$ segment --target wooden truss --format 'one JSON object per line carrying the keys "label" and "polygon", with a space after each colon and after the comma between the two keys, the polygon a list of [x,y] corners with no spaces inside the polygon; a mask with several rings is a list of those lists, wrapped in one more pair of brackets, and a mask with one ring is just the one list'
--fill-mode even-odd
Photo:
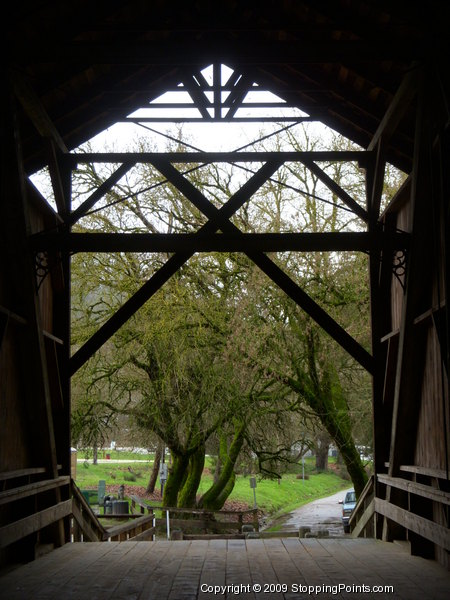
{"label": "wooden truss", "polygon": [[[314,120],[296,106],[279,98],[261,84],[255,82],[250,69],[230,70],[220,63],[216,62],[205,69],[199,70],[186,67],[182,80],[178,85],[168,89],[163,96],[147,103],[127,117],[118,121],[130,123],[201,122],[298,122]],[[280,108],[285,112],[280,114]]]}
{"label": "wooden truss", "polygon": [[[377,229],[366,233],[310,234],[244,234],[230,221],[230,217],[271,177],[284,162],[302,162],[335,193],[347,207],[365,222],[369,221],[369,213],[319,167],[317,161],[329,160],[340,161],[355,161],[367,167],[376,157],[374,151],[327,152],[295,152],[185,153],[67,154],[59,158],[68,174],[80,163],[106,162],[121,163],[114,173],[74,211],[60,214],[62,221],[58,233],[34,235],[30,242],[40,252],[58,249],[66,252],[83,251],[110,252],[127,250],[154,252],[164,249],[175,253],[70,359],[70,374],[74,373],[173,275],[177,272],[194,253],[215,250],[230,252],[237,251],[243,252],[296,303],[304,310],[359,363],[369,372],[373,373],[372,355],[354,339],[296,283],[267,256],[266,252],[287,250],[316,251],[359,250],[377,254],[404,250],[408,243],[407,235],[390,232],[385,235]],[[70,231],[72,225],[85,215],[122,176],[137,163],[150,163],[198,209],[210,220],[195,234],[160,235],[156,234],[77,234]],[[264,164],[219,210],[172,165],[187,163],[207,163],[211,162],[256,162]]]}
{"label": "wooden truss", "polygon": [[[51,477],[57,478],[55,443],[68,448],[70,377],[196,252],[215,251],[244,252],[255,264],[373,376],[375,476],[358,504],[356,534],[371,532],[387,540],[407,536],[416,552],[428,553],[433,545],[444,552],[450,548],[447,518],[449,501],[448,482],[448,438],[438,428],[448,426],[448,349],[449,329],[448,308],[449,214],[449,176],[446,168],[450,153],[448,121],[443,127],[432,104],[433,93],[438,87],[426,70],[412,65],[367,150],[358,152],[110,154],[70,154],[31,90],[17,81],[14,93],[48,145],[50,171],[58,209],[54,232],[26,236],[26,214],[16,215],[18,203],[8,205],[6,213],[16,225],[9,234],[10,248],[16,247],[24,278],[14,284],[29,300],[23,308],[30,331],[29,356],[48,420]],[[315,234],[244,234],[229,220],[286,161],[302,162],[367,226],[363,233]],[[209,220],[194,234],[159,235],[155,234],[75,234],[70,229],[138,162],[149,162]],[[109,252],[120,251],[159,252],[163,250],[175,253],[71,358],[69,354],[70,327],[70,253],[81,251]],[[265,253],[284,250],[307,251],[366,251],[370,258],[372,341],[371,353],[358,343]],[[65,343],[58,356],[64,409],[59,425],[68,431],[57,442],[53,431],[49,366],[27,261],[27,247],[34,253],[42,251],[60,255],[59,276],[63,283],[57,333]],[[219,210],[174,167],[176,163],[240,162],[262,162],[262,166]],[[189,70],[183,84],[204,121],[235,119],[247,91],[253,87],[252,78],[242,75],[222,84],[217,64],[213,69],[217,77],[211,83]],[[410,102],[417,102],[416,140],[412,173],[384,215],[379,215],[387,147]],[[107,162],[120,164],[113,174],[76,209],[71,211],[71,173],[79,162]],[[324,160],[357,161],[366,170],[367,202],[364,208],[325,173],[317,163]],[[426,388],[432,388],[434,394],[442,399],[442,420],[432,420],[433,435],[443,440],[439,468],[433,468],[416,440],[424,418],[421,414]],[[21,169],[8,171],[15,199],[35,196]],[[394,253],[407,251],[407,269],[394,299]],[[432,353],[441,368],[442,380],[427,381],[430,371],[424,356]],[[397,232],[399,213],[407,205],[409,224],[406,234]],[[4,333],[11,313],[0,313],[0,333]],[[62,474],[71,473],[66,455]],[[400,316],[398,327],[392,326],[396,309]],[[444,261],[435,268],[433,261]]]}

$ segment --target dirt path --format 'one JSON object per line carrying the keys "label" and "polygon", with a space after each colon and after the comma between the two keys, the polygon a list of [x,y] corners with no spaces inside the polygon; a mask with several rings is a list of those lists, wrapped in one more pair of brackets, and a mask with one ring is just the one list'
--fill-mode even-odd
{"label": "dirt path", "polygon": [[304,526],[310,527],[313,533],[321,529],[327,529],[331,537],[340,537],[345,535],[343,529],[341,521],[342,509],[342,505],[338,502],[343,500],[348,490],[341,490],[337,494],[308,503],[270,523],[268,528],[277,527],[278,531],[287,532],[298,531],[299,527]]}

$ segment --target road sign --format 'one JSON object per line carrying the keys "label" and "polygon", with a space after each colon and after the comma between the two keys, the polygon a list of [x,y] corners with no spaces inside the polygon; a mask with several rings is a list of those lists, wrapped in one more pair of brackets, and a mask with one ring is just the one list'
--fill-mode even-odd
{"label": "road sign", "polygon": [[167,481],[168,477],[168,468],[167,463],[161,463],[159,473],[160,481],[163,482]]}
{"label": "road sign", "polygon": [[253,489],[254,501],[254,508],[257,508],[256,493],[256,489],[257,485],[256,481],[256,477],[251,477],[250,480],[250,488]]}

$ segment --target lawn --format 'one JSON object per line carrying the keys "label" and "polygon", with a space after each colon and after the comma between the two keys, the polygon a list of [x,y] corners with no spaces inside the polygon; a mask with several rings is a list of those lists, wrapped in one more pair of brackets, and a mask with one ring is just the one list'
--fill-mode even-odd
{"label": "lawn", "polygon": [[[311,474],[307,480],[297,479],[295,474],[286,474],[279,480],[257,480],[256,495],[257,506],[267,514],[274,515],[289,512],[300,506],[316,499],[328,496],[352,486],[349,481],[344,480],[332,471]],[[250,487],[250,478],[238,477],[233,492],[229,498],[247,502],[251,508],[254,502],[253,491]]]}
{"label": "lawn", "polygon": [[110,462],[102,462],[94,466],[91,459],[88,463],[78,462],[77,466],[76,481],[79,488],[87,488],[98,487],[98,480],[105,480],[107,485],[118,485],[122,484],[140,486],[147,486],[153,464],[153,459],[145,457],[145,462],[135,462],[115,463],[112,458]]}
{"label": "lawn", "polygon": [[[257,505],[265,514],[276,515],[288,512],[310,501],[333,494],[342,489],[351,488],[351,482],[343,479],[331,470],[326,472],[317,473],[314,469],[314,459],[306,459],[305,464],[305,473],[309,479],[297,479],[298,474],[302,472],[301,464],[294,470],[298,472],[284,474],[280,480],[270,480],[257,477],[256,497]],[[132,487],[145,488],[148,482],[153,462],[153,455],[149,454],[145,455],[113,451],[107,451],[111,458],[111,462],[102,462],[94,466],[90,458],[88,463],[78,462],[77,469],[76,483],[82,489],[97,488],[99,480],[105,480],[107,486],[116,486],[122,484]],[[234,489],[228,500],[241,504],[247,504],[249,508],[253,507],[254,501],[253,490],[250,486],[250,476],[237,475]],[[212,481],[209,460],[199,489],[200,494],[206,490]],[[117,463],[113,460],[138,460],[144,462],[125,462]],[[99,458],[103,459],[103,453],[99,453]]]}

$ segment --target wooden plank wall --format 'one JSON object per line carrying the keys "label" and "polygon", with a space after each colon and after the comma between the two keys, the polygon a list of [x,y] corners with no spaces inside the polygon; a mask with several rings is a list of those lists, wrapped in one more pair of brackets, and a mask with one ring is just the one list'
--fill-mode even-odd
{"label": "wooden plank wall", "polygon": [[[56,216],[37,192],[33,192],[24,176],[20,156],[20,130],[18,114],[12,100],[5,103],[1,124],[3,139],[2,169],[4,176],[2,190],[0,220],[0,246],[3,258],[0,271],[0,445],[0,565],[31,560],[44,545],[58,546],[67,539],[68,519],[65,526],[62,519],[66,517],[69,496],[70,452],[68,417],[69,404],[62,402],[58,377],[61,349],[55,317],[62,282],[57,270],[45,278],[35,299],[33,280],[34,275],[33,256],[28,253],[26,236],[55,226]],[[37,491],[31,495],[24,494],[24,490],[30,486]],[[63,488],[58,481],[58,475],[65,475]],[[44,487],[35,484],[45,483]]]}
{"label": "wooden plank wall", "polygon": [[446,373],[442,369],[440,344],[433,324],[429,318],[427,324],[427,349],[421,393],[421,405],[415,450],[415,464],[429,468],[446,470],[446,449],[448,457],[448,450],[445,446],[446,439],[445,425],[449,423],[448,381]]}
{"label": "wooden plank wall", "polygon": [[[431,110],[437,94],[433,95],[428,87],[429,100],[423,113],[425,121],[417,120],[422,132],[416,139],[416,171],[410,175],[411,182],[408,191],[389,207],[383,217],[384,223],[411,234],[416,246],[415,265],[422,274],[419,280],[407,259],[410,287],[405,289],[406,277],[398,278],[392,273],[389,301],[386,305],[384,343],[393,348],[393,357],[387,352],[384,391],[384,407],[387,422],[396,409],[399,421],[391,433],[390,462],[385,465],[387,471],[380,470],[376,473],[377,487],[374,509],[379,523],[383,523],[382,537],[386,540],[399,539],[409,540],[412,553],[435,558],[448,568],[450,536],[448,528],[450,441],[449,381],[443,339],[448,333],[448,325],[445,321],[448,268],[446,264],[446,250],[449,208],[448,161],[449,152],[448,133],[437,120],[437,111]],[[414,308],[408,345],[404,349],[404,371],[397,370],[397,380],[393,366],[397,361],[397,347],[401,339],[402,317],[408,297]],[[415,384],[407,386],[404,382],[412,378]],[[397,409],[391,402],[397,393]],[[418,222],[414,210],[422,211]],[[430,79],[425,79],[426,85],[431,86]],[[431,490],[439,490],[439,494],[433,495]]]}
{"label": "wooden plank wall", "polygon": [[[425,342],[425,361],[423,365],[420,412],[414,452],[416,465],[437,469],[446,469],[450,460],[450,448],[447,439],[447,447],[445,447],[448,432],[444,431],[445,425],[449,426],[450,420],[448,391],[449,387],[448,374],[443,363],[442,351],[433,316],[439,305],[445,306],[445,260],[436,261],[434,248],[426,248],[423,259],[427,261],[433,273],[432,287],[428,302],[421,307],[422,313],[417,315],[415,328],[423,335]],[[393,333],[399,330],[404,299],[404,290],[398,279],[393,275],[391,285],[391,300],[390,305],[392,324],[392,331],[384,334]],[[402,205],[396,216],[396,225],[398,230],[410,232],[412,225],[411,202]],[[444,257],[444,247],[439,248],[440,255]]]}
{"label": "wooden plank wall", "polygon": [[[24,403],[25,389],[24,384],[28,367],[23,362],[23,348],[26,338],[25,333],[27,322],[20,310],[20,303],[11,284],[12,279],[10,270],[15,268],[14,263],[10,263],[0,274],[0,308],[7,317],[7,324],[0,351],[0,390],[1,398],[0,439],[2,439],[0,457],[0,472],[36,466],[36,451],[30,429],[31,425],[26,417]],[[45,332],[52,333],[53,329],[53,293],[52,278],[48,276],[39,290],[40,308],[43,328]],[[31,204],[30,213],[33,232],[41,231],[45,226],[44,212],[39,212],[38,208]]]}
{"label": "wooden plank wall", "polygon": [[374,390],[382,389],[382,393],[374,393],[375,486],[365,489],[366,495],[374,494],[374,500],[367,507],[360,499],[349,524],[355,536],[370,534],[372,525],[376,535],[385,541],[408,540],[412,553],[437,560],[449,568],[450,534],[449,525],[450,473],[448,352],[445,344],[449,337],[448,299],[450,256],[450,175],[448,169],[450,154],[450,127],[438,71],[425,64],[417,65],[416,116],[413,167],[404,184],[380,218],[385,233],[396,229],[409,235],[404,273],[395,269],[399,257],[384,256],[377,276],[371,279],[372,286],[379,286],[383,300],[374,312],[382,311],[381,325],[379,333],[382,349],[378,354],[380,364],[376,370]]}

